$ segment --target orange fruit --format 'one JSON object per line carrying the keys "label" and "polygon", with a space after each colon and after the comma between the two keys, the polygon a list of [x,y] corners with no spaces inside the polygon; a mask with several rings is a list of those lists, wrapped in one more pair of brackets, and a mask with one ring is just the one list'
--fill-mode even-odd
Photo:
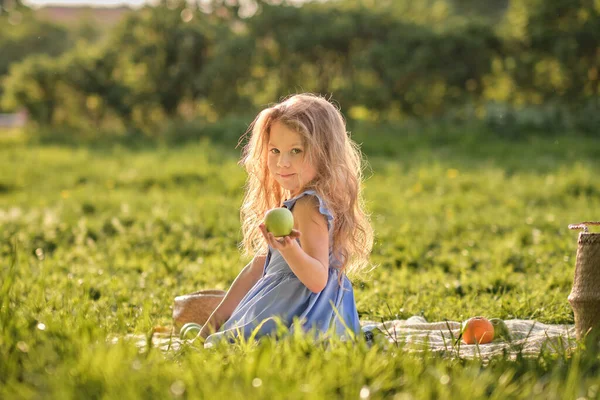
{"label": "orange fruit", "polygon": [[462,340],[464,344],[474,344],[476,343],[481,344],[490,343],[494,338],[494,326],[489,320],[484,317],[479,316],[468,319],[463,325]]}

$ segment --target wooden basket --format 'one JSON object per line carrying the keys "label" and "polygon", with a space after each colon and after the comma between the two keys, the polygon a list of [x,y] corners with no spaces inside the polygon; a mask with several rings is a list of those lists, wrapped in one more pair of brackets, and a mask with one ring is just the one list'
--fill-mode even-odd
{"label": "wooden basket", "polygon": [[186,323],[193,322],[203,325],[223,299],[226,293],[225,291],[216,289],[209,289],[175,297],[173,309],[173,318],[174,324],[177,330]]}
{"label": "wooden basket", "polygon": [[570,294],[568,300],[574,312],[576,335],[578,340],[583,339],[589,334],[600,338],[600,233],[590,233],[588,230],[588,225],[600,225],[600,222],[584,222],[579,224],[569,225],[569,229],[584,229],[579,235],[573,286]]}

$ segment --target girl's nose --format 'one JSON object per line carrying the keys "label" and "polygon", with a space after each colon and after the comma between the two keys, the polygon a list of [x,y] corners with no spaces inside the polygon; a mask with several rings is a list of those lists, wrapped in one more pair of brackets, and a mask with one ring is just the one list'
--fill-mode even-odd
{"label": "girl's nose", "polygon": [[290,161],[289,156],[285,154],[281,154],[279,158],[278,157],[278,161],[277,165],[280,167],[287,167],[290,165]]}

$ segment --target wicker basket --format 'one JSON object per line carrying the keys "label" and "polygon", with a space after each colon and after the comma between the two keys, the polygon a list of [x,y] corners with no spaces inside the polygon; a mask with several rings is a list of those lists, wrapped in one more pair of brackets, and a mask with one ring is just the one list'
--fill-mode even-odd
{"label": "wicker basket", "polygon": [[600,337],[600,233],[590,233],[588,230],[588,225],[600,225],[600,222],[585,222],[575,225],[569,225],[569,229],[584,229],[579,235],[573,286],[568,299],[574,312],[576,335],[578,340],[585,338],[588,334],[596,337]]}
{"label": "wicker basket", "polygon": [[226,293],[224,290],[211,289],[209,290],[203,290],[189,294],[178,296],[174,298],[173,315],[174,324],[177,330],[186,323],[193,322],[203,325],[223,299]]}

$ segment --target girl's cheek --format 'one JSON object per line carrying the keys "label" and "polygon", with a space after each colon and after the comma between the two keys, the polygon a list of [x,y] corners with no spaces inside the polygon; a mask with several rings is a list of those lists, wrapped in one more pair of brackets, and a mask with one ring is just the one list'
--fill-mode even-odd
{"label": "girl's cheek", "polygon": [[269,156],[267,159],[267,165],[269,169],[272,169],[276,162],[272,156]]}

